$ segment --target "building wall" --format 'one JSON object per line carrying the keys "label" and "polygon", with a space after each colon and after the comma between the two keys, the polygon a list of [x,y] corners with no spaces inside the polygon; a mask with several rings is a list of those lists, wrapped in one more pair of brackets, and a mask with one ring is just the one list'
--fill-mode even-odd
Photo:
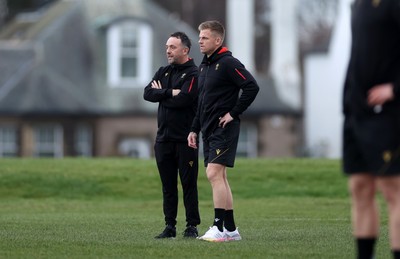
{"label": "building wall", "polygon": [[299,110],[302,108],[301,97],[301,81],[299,65],[299,57],[298,53],[299,49],[298,44],[297,17],[296,13],[298,9],[298,0],[271,0],[271,62],[271,70],[270,72],[276,84],[276,89],[281,99],[288,105],[294,109]]}
{"label": "building wall", "polygon": [[97,121],[96,125],[97,131],[96,129],[95,139],[96,155],[101,157],[106,156],[122,156],[118,149],[119,144],[123,139],[136,138],[148,140],[151,144],[151,151],[153,155],[153,145],[157,131],[157,120],[152,117],[144,117],[126,116],[124,117],[116,117],[102,118]]}
{"label": "building wall", "polygon": [[352,0],[340,0],[338,14],[328,52],[309,55],[305,60],[304,70],[305,92],[305,129],[306,147],[310,156],[319,157],[338,158],[341,156],[342,128],[341,130],[342,123],[341,102],[344,80],[349,57],[350,47],[350,10]]}
{"label": "building wall", "polygon": [[271,116],[266,116],[261,119],[259,123],[259,157],[294,157],[298,155],[301,142],[300,135],[302,135],[297,133],[300,129],[299,120],[294,117],[290,116],[276,115]]}
{"label": "building wall", "polygon": [[[0,118],[0,127],[7,127],[12,126],[16,131],[16,139],[18,147],[18,151],[17,156],[24,157],[31,157],[35,156],[35,151],[37,147],[35,147],[35,128],[43,126],[49,126],[58,128],[60,133],[60,139],[56,139],[55,145],[60,147],[59,157],[77,156],[75,139],[78,127],[83,125],[88,126],[91,135],[93,129],[94,122],[92,118],[61,117],[35,117],[4,117]],[[92,145],[90,153],[94,154]]]}
{"label": "building wall", "polygon": [[[34,119],[6,118],[0,118],[0,125],[13,125],[17,128],[18,140],[18,156],[25,157],[33,157],[35,154],[35,135],[34,130],[37,125],[58,125],[62,131],[62,139],[59,144],[62,148],[62,157],[76,156],[75,143],[75,137],[77,126],[82,124],[90,126],[93,130],[93,137],[92,156],[96,157],[131,156],[141,157],[137,154],[130,154],[121,149],[121,144],[127,141],[139,141],[142,145],[138,147],[140,153],[145,152],[145,158],[154,157],[153,145],[157,132],[157,120],[153,117],[131,116],[117,116],[119,117],[89,118],[60,118],[48,119],[38,118]],[[295,117],[289,116],[265,116],[257,122],[247,121],[247,123],[255,123],[257,126],[257,135],[258,143],[256,143],[258,157],[293,157],[298,155],[301,140],[298,133],[299,128],[299,121]]]}
{"label": "building wall", "polygon": [[34,140],[32,126],[28,123],[21,123],[20,130],[21,141],[20,142],[20,155],[23,157],[32,157],[34,152],[34,148],[33,144]]}

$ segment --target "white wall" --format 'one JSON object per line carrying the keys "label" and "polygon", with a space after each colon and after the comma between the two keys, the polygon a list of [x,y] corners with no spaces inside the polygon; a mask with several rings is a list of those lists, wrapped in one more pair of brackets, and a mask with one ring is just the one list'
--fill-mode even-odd
{"label": "white wall", "polygon": [[295,109],[301,109],[300,81],[300,77],[298,57],[297,10],[298,4],[298,0],[271,0],[271,42],[271,74],[277,87],[277,91],[281,99],[288,105]]}
{"label": "white wall", "polygon": [[254,42],[255,38],[254,33],[255,28],[254,5],[254,0],[228,0],[226,13],[227,17],[226,34],[227,46],[230,51],[232,51],[233,56],[239,59],[245,66],[247,70],[254,73],[254,51],[255,47]]}
{"label": "white wall", "polygon": [[305,131],[306,145],[312,156],[322,156],[332,158],[341,158],[342,136],[342,119],[341,106],[343,85],[349,57],[351,39],[350,30],[350,7],[352,0],[340,0],[338,15],[328,53],[309,55],[305,60],[304,68],[305,84]]}

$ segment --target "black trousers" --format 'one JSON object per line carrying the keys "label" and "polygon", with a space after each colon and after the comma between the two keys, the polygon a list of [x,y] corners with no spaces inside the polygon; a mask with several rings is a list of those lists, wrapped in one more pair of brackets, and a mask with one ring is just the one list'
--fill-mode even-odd
{"label": "black trousers", "polygon": [[200,218],[198,206],[198,192],[197,188],[198,168],[198,150],[196,149],[190,148],[186,142],[156,142],[154,147],[157,164],[162,184],[163,202],[163,209],[166,224],[176,226],[177,220],[176,222],[178,207],[178,173],[179,175],[183,192],[183,197],[186,214],[186,218],[187,226],[191,225],[196,226],[200,224]]}

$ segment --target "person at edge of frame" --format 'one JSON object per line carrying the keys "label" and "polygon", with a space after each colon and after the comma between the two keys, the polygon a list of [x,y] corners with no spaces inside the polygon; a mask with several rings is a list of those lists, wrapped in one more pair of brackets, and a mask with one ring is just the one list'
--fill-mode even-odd
{"label": "person at edge of frame", "polygon": [[197,149],[198,135],[201,130],[204,150],[204,162],[206,169],[206,174],[212,188],[214,211],[214,217],[213,224],[205,234],[198,238],[206,241],[215,242],[238,240],[242,239],[234,220],[232,192],[227,177],[227,167],[234,167],[234,164],[240,129],[240,121],[239,117],[253,102],[259,90],[257,82],[240,61],[233,57],[231,52],[223,45],[225,30],[222,24],[217,21],[205,21],[198,26],[200,51],[205,55],[199,69],[199,86],[200,92],[198,109],[188,137],[188,145]]}
{"label": "person at edge of frame", "polygon": [[198,150],[187,146],[186,140],[196,111],[198,95],[198,68],[189,54],[191,47],[191,41],[185,33],[181,32],[172,33],[166,43],[166,54],[169,65],[159,68],[151,81],[144,89],[144,100],[158,103],[158,129],[154,147],[156,161],[162,184],[163,204],[163,210],[165,218],[165,229],[154,238],[176,238],[176,232],[178,201],[178,173],[182,185],[184,205],[186,213],[186,228],[183,233],[183,237],[192,238],[198,237],[197,227],[200,223],[197,182],[198,174]]}
{"label": "person at edge of frame", "polygon": [[388,208],[389,224],[389,237],[393,258],[400,258],[400,91],[400,0],[354,0],[352,8],[352,43],[350,59],[343,92],[343,111],[345,119],[343,129],[343,171],[348,177],[348,184],[351,197],[351,208],[353,232],[358,259],[374,258],[374,249],[379,233],[379,212],[376,197],[377,192],[381,191]]}

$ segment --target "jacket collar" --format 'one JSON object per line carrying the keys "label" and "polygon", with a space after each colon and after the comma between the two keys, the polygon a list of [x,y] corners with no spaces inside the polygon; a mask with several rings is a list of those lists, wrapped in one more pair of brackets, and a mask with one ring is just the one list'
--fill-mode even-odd
{"label": "jacket collar", "polygon": [[208,55],[204,55],[204,57],[202,63],[212,63],[216,61],[221,57],[227,55],[231,55],[231,53],[228,49],[227,47],[222,46],[220,47],[214,51],[214,53],[209,57],[206,56]]}
{"label": "jacket collar", "polygon": [[188,67],[192,67],[191,66],[195,65],[194,60],[192,58],[188,58],[190,59],[186,62],[182,64],[173,64],[169,65],[174,69],[178,69],[179,70],[184,69]]}

